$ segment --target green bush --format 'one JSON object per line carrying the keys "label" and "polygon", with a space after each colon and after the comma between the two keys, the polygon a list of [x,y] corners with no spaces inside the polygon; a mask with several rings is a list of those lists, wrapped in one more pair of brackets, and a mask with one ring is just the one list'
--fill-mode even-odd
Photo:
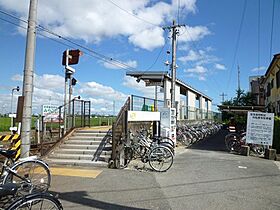
{"label": "green bush", "polygon": [[275,117],[274,123],[274,127],[273,142],[273,148],[277,150],[277,153],[280,153],[280,117]]}

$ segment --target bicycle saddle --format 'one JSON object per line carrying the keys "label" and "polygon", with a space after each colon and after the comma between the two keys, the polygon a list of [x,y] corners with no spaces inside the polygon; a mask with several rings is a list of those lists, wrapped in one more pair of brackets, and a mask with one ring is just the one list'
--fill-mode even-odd
{"label": "bicycle saddle", "polygon": [[17,189],[18,189],[16,184],[12,183],[6,183],[8,184],[1,185],[0,188],[0,198],[6,196],[11,195],[15,195],[17,191]]}
{"label": "bicycle saddle", "polygon": [[0,155],[2,155],[8,158],[14,158],[16,156],[17,152],[16,150],[5,150],[1,149],[0,151]]}

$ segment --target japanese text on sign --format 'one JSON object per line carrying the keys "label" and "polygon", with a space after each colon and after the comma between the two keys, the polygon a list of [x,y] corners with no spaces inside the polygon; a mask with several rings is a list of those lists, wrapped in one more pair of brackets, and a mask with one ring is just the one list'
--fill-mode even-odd
{"label": "japanese text on sign", "polygon": [[247,121],[246,142],[247,143],[259,144],[263,145],[267,145],[271,146],[272,145],[273,137],[274,117],[274,113],[270,113],[252,112],[248,112]]}
{"label": "japanese text on sign", "polygon": [[50,105],[43,105],[42,108],[42,116],[46,117],[44,118],[44,122],[58,122],[59,120],[59,111],[58,106]]}

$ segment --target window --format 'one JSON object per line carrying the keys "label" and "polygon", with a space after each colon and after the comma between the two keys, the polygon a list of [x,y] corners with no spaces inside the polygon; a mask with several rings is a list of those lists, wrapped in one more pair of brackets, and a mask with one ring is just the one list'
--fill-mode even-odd
{"label": "window", "polygon": [[270,85],[271,89],[274,87],[274,79],[272,79],[270,84],[272,85]]}
{"label": "window", "polygon": [[280,69],[276,74],[276,85],[278,89],[280,86]]}

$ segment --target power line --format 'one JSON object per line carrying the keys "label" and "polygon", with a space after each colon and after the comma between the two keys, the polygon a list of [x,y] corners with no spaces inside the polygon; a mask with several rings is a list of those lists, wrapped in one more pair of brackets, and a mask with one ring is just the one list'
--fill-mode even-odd
{"label": "power line", "polygon": [[239,27],[238,33],[237,40],[234,53],[233,61],[231,67],[228,81],[227,86],[227,90],[228,90],[231,80],[233,70],[237,54],[237,50],[238,52],[240,38],[243,24],[246,10],[247,6],[247,0],[244,1],[243,9],[242,13],[241,20]]}
{"label": "power line", "polygon": [[275,6],[275,0],[273,0],[272,14],[271,27],[271,32],[270,36],[271,34],[270,39],[270,54],[269,61],[271,59],[272,53],[272,49],[273,37],[274,23],[274,16],[275,8],[274,10]]}
{"label": "power line", "polygon": [[261,11],[261,4],[260,0],[258,0],[258,45],[257,43],[258,49],[258,73],[259,75],[260,63],[260,19],[261,13],[260,15]]}
{"label": "power line", "polygon": [[[104,55],[100,53],[96,52],[89,48],[77,43],[54,32],[40,25],[37,25],[37,29],[39,29],[56,37],[63,40],[68,42],[72,44],[90,52],[96,56],[91,56],[98,59],[100,59],[105,62],[109,63],[125,70],[136,70],[135,68],[128,65],[122,62],[112,58]],[[1,13],[8,16],[18,20],[25,23],[29,22],[6,12],[0,10],[0,14]],[[20,25],[6,19],[1,18],[1,20],[22,28],[26,29],[26,28]],[[55,40],[47,36],[45,36],[44,37],[52,39],[53,41]],[[44,35],[40,34],[41,35],[43,36]],[[64,45],[66,45],[65,42]]]}
{"label": "power line", "polygon": [[[91,49],[75,42],[56,33],[46,28],[41,25],[37,25],[37,28],[58,38],[70,43],[83,49],[90,52],[90,53],[83,52],[86,54],[97,59],[99,59],[105,62],[118,67],[125,70],[137,70],[137,69],[128,65],[127,64],[107,56],[106,56]],[[28,22],[14,15],[8,13],[4,11],[0,10],[0,14],[1,13],[8,16],[23,22],[26,23]],[[149,70],[155,65],[159,58],[166,44],[166,42],[161,49],[155,60],[146,71]],[[40,33],[43,37],[51,39],[51,40],[64,45],[68,47],[74,47],[71,45],[69,45],[64,42],[60,42],[48,36],[44,35],[42,34],[44,33]],[[21,27],[23,26],[21,26],[12,22],[6,20],[6,22],[9,22],[14,25]],[[115,2],[110,2],[113,3]]]}
{"label": "power line", "polygon": [[134,17],[137,18],[137,19],[149,24],[155,26],[159,27],[159,25],[155,24],[140,17],[132,13],[121,7],[117,4],[111,0],[106,0],[109,2],[114,5],[121,10]]}

